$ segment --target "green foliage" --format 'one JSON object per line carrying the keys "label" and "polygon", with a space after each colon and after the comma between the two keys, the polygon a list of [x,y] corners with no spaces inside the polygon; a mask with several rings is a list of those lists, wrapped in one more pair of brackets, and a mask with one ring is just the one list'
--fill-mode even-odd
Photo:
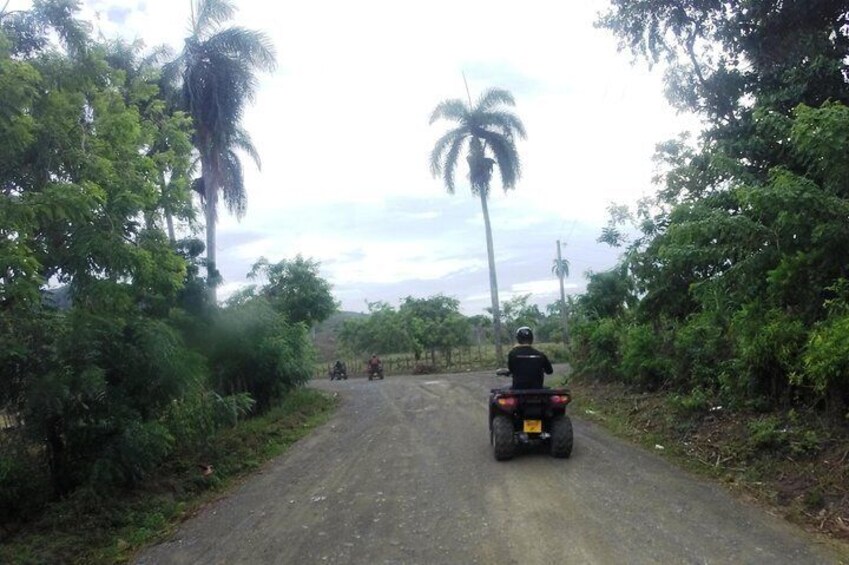
{"label": "green foliage", "polygon": [[621,330],[617,321],[609,318],[604,318],[599,320],[588,320],[576,321],[572,328],[572,352],[571,356],[578,374],[609,380],[619,379],[620,375],[618,371],[620,366],[620,341],[619,337]]}
{"label": "green foliage", "polygon": [[[611,272],[591,276],[586,293],[578,299],[574,326],[573,361],[578,372],[617,374],[608,364],[616,358],[620,378],[648,387],[666,384],[686,396],[696,391],[720,395],[727,406],[767,408],[801,400],[842,411],[849,402],[846,356],[845,293],[842,286],[849,260],[849,188],[845,155],[849,149],[849,34],[845,25],[845,7],[838,2],[824,2],[813,11],[800,3],[749,2],[744,10],[727,10],[725,5],[701,0],[680,2],[615,0],[598,24],[616,33],[621,47],[650,62],[664,61],[670,66],[666,79],[670,100],[680,108],[699,113],[706,121],[706,131],[697,142],[683,137],[658,145],[659,193],[640,202],[634,211],[615,205],[601,240],[625,248],[621,264]],[[777,441],[774,422],[764,422],[753,432],[763,445]]]}
{"label": "green foliage", "polygon": [[[537,329],[543,320],[544,316],[537,305],[528,303],[532,295],[529,294],[516,296],[503,302],[501,306],[501,313],[503,321],[503,326],[510,336],[511,341],[515,340],[515,333],[518,328],[526,326]],[[536,340],[545,340],[546,336],[539,335],[538,330],[535,334]]]}
{"label": "green foliage", "polygon": [[620,341],[621,355],[618,372],[626,382],[634,384],[649,390],[655,390],[668,383],[674,376],[671,369],[671,361],[668,355],[664,353],[668,348],[664,334],[657,332],[650,326],[634,324],[625,329]]}
{"label": "green foliage", "polygon": [[459,303],[457,299],[440,295],[419,299],[408,296],[402,303],[398,312],[407,334],[411,340],[417,360],[423,351],[430,351],[432,362],[438,349],[448,356],[449,360],[453,348],[469,344],[471,328],[469,322],[459,311]]}
{"label": "green foliage", "polygon": [[336,311],[337,304],[333,297],[330,284],[319,276],[319,262],[297,255],[294,260],[282,260],[275,264],[271,264],[263,257],[255,264],[248,276],[253,279],[263,279],[267,282],[257,291],[263,296],[292,323],[304,323],[310,326],[325,320]]}
{"label": "green foliage", "polygon": [[206,354],[209,360],[213,387],[219,394],[228,395],[247,393],[255,400],[257,409],[261,412],[283,397],[286,392],[308,380],[311,375],[313,355],[306,328],[300,324],[292,324],[265,299],[260,297],[222,309],[214,315],[213,322],[206,339]]}
{"label": "green foliage", "polygon": [[[137,45],[96,42],[77,18],[78,3],[67,0],[38,0],[30,10],[0,13],[0,374],[0,411],[19,424],[14,430],[0,430],[0,524],[35,518],[48,502],[60,497],[100,500],[125,488],[138,488],[179,452],[204,446],[213,433],[230,427],[257,407],[265,409],[309,376],[312,356],[303,326],[285,321],[263,298],[214,314],[206,298],[208,283],[199,276],[203,246],[193,239],[174,242],[173,222],[193,228],[194,214],[188,181],[192,160],[193,119],[176,109],[159,70]],[[286,288],[297,295],[301,278]],[[291,310],[301,306],[296,300],[287,303]]]}
{"label": "green foliage", "polygon": [[339,338],[344,348],[350,353],[359,355],[379,352],[383,354],[392,353],[402,353],[414,350],[413,342],[406,330],[406,326],[400,314],[388,304],[380,302],[369,303],[369,315],[365,318],[345,320],[339,334]]}
{"label": "green foliage", "polygon": [[684,416],[693,416],[702,415],[708,412],[712,406],[712,397],[702,388],[695,388],[687,394],[675,394],[669,397],[667,401],[670,407],[678,413]]}
{"label": "green foliage", "polygon": [[831,391],[846,390],[849,386],[849,314],[843,313],[831,317],[819,325],[811,332],[803,358],[804,370],[795,372],[791,376],[793,383],[800,386],[811,386],[816,393],[823,395]]}

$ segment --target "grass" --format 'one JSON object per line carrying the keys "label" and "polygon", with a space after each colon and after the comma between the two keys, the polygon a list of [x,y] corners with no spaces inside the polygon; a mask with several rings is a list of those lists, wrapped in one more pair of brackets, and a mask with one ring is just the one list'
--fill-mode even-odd
{"label": "grass", "polygon": [[765,506],[769,511],[828,539],[849,563],[849,424],[823,419],[812,411],[790,409],[767,414],[753,411],[734,411],[712,404],[710,398],[697,390],[686,396],[666,392],[650,393],[636,392],[621,384],[574,378],[568,383],[574,398],[572,409],[577,416],[594,421],[618,436],[642,445],[694,473],[717,480],[739,496]]}
{"label": "grass", "polygon": [[[143,546],[163,539],[173,532],[177,525],[270,459],[281,454],[292,444],[329,418],[335,406],[333,398],[312,389],[298,389],[289,394],[283,403],[266,414],[223,431],[213,438],[205,454],[189,453],[177,454],[136,490],[103,496],[82,489],[65,500],[50,506],[38,521],[22,526],[18,532],[0,546],[0,563],[40,564],[46,563],[102,564],[126,562]],[[212,465],[213,473],[204,475],[199,464]]]}

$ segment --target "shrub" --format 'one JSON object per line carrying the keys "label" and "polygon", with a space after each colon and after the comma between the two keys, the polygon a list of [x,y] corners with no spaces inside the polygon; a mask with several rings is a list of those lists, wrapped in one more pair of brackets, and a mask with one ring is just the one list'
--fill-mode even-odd
{"label": "shrub", "polygon": [[849,394],[849,315],[844,314],[829,320],[822,324],[811,333],[803,359],[804,370],[794,374],[792,380],[794,384],[810,386],[819,398],[830,397],[839,401],[841,408],[845,401],[841,396]]}
{"label": "shrub", "polygon": [[655,390],[663,385],[669,380],[671,372],[669,359],[664,354],[664,336],[655,332],[649,325],[635,325],[628,328],[624,333],[621,348],[621,360],[619,364],[619,372],[626,382],[651,390]]}
{"label": "shrub", "polygon": [[575,371],[579,374],[614,380],[619,377],[619,321],[609,318],[603,318],[595,320],[584,320],[573,327],[572,356]]}
{"label": "shrub", "polygon": [[309,380],[314,356],[306,328],[300,324],[291,324],[263,298],[254,298],[249,301],[222,309],[215,318],[207,344],[213,387],[221,396],[248,392],[256,402],[256,409],[261,412],[265,410],[292,388]]}

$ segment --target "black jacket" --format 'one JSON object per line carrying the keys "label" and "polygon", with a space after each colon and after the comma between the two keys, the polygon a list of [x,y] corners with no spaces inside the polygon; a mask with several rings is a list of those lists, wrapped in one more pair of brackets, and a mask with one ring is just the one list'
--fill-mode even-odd
{"label": "black jacket", "polygon": [[552,374],[553,370],[552,366],[545,354],[528,345],[518,345],[511,350],[508,355],[508,368],[512,375],[513,381],[512,389],[536,389],[543,388],[544,374]]}

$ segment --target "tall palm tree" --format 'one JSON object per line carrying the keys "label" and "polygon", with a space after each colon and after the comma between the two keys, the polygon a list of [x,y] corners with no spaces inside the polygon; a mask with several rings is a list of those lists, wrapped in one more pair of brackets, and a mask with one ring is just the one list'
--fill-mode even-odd
{"label": "tall palm tree", "polygon": [[237,150],[246,152],[260,166],[258,155],[247,133],[240,125],[246,104],[255,98],[258,71],[272,71],[276,65],[274,49],[266,34],[236,26],[221,27],[236,14],[232,0],[191,0],[191,32],[180,55],[166,70],[181,80],[184,107],[193,120],[195,131],[194,144],[198,151],[201,165],[201,177],[193,186],[202,196],[206,225],[207,263],[208,281],[212,303],[216,302],[216,287],[219,277],[216,267],[216,227],[219,193],[230,211],[240,217],[244,214],[247,202],[242,167]]}
{"label": "tall palm tree", "polygon": [[431,171],[434,177],[441,175],[448,193],[453,194],[455,190],[454,177],[459,155],[466,149],[470,184],[472,193],[480,198],[485,227],[497,361],[503,361],[501,321],[491,227],[487,203],[493,168],[498,165],[504,191],[514,188],[521,173],[520,159],[515,144],[515,136],[526,138],[526,132],[521,120],[506,107],[514,107],[515,103],[513,96],[506,90],[493,88],[485,92],[474,105],[469,97],[468,104],[459,99],[448,99],[438,104],[431,115],[430,125],[441,119],[455,122],[455,126],[437,141],[431,154]]}
{"label": "tall palm tree", "polygon": [[558,243],[558,257],[553,260],[552,273],[558,277],[559,281],[561,302],[560,305],[560,309],[563,327],[563,340],[565,344],[568,338],[567,333],[568,328],[567,323],[566,308],[564,279],[569,276],[570,263],[567,259],[560,257],[559,240]]}

